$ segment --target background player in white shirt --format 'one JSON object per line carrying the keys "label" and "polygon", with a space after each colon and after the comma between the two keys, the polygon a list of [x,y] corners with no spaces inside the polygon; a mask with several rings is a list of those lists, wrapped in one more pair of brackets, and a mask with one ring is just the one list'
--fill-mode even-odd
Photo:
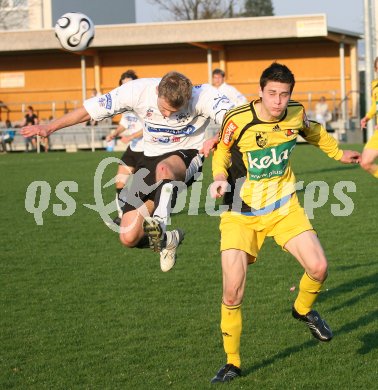
{"label": "background player in white shirt", "polygon": [[234,87],[230,85],[225,82],[225,72],[219,68],[213,70],[212,75],[212,85],[219,90],[220,95],[226,95],[232,103],[236,106],[242,105],[248,102],[246,97]]}
{"label": "background player in white shirt", "polygon": [[99,120],[127,111],[133,111],[144,123],[144,158],[138,163],[131,188],[127,196],[121,223],[120,241],[128,247],[151,247],[156,251],[160,251],[160,263],[162,271],[167,271],[175,265],[176,250],[183,238],[183,234],[180,230],[166,231],[166,225],[178,191],[173,181],[189,183],[202,166],[202,158],[198,151],[202,148],[205,138],[205,131],[211,119],[217,124],[221,124],[224,115],[233,105],[225,96],[221,96],[215,88],[207,84],[194,87],[187,77],[177,72],[170,72],[161,79],[137,79],[124,84],[104,95],[86,100],[83,106],[45,125],[31,126],[22,128],[22,134],[26,136],[37,135],[46,136],[59,129],[92,119]]}
{"label": "background player in white shirt", "polygon": [[[109,134],[105,139],[109,142],[126,131],[129,134],[122,137],[121,141],[125,143],[130,143],[120,159],[125,164],[119,163],[115,184],[116,188],[116,203],[118,212],[118,216],[112,221],[118,225],[120,225],[123,212],[122,209],[124,203],[120,197],[121,192],[131,175],[135,172],[135,168],[138,160],[143,157],[143,124],[135,114],[130,111],[124,112],[117,128]],[[138,77],[133,70],[128,70],[122,74],[119,83],[121,85],[127,82],[137,79]]]}

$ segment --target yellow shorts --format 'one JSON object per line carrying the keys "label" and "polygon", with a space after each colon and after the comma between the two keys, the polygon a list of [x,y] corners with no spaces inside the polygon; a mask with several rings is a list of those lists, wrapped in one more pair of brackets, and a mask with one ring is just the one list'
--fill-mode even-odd
{"label": "yellow shorts", "polygon": [[246,216],[239,213],[228,211],[221,215],[220,229],[221,233],[221,251],[229,249],[238,249],[247,253],[256,258],[262,246],[266,236],[273,237],[277,244],[284,248],[284,245],[292,238],[305,231],[314,230],[304,210],[301,206],[295,192],[288,203],[272,212],[262,216]]}
{"label": "yellow shorts", "polygon": [[364,149],[373,149],[378,150],[378,130],[375,130],[372,136],[368,141],[365,146]]}

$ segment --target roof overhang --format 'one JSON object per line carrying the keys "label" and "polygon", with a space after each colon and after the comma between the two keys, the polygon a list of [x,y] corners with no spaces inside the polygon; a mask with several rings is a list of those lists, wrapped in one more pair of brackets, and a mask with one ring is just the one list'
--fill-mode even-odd
{"label": "roof overhang", "polygon": [[[340,35],[350,40],[355,41],[361,38],[360,34],[327,28],[326,14],[317,14],[315,15],[303,15],[279,17],[262,17],[202,20],[140,24],[104,25],[96,26],[95,37],[91,45],[91,49],[143,46],[160,46],[185,43],[202,45],[214,44],[215,46],[226,42],[300,38],[328,37],[332,31],[330,39],[337,40]],[[53,29],[43,30],[11,31],[0,32],[0,52],[15,52],[60,50],[60,46]]]}

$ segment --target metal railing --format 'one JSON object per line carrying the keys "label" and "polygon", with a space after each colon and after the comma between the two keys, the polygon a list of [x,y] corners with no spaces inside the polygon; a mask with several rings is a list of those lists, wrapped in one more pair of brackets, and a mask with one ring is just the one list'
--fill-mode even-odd
{"label": "metal railing", "polygon": [[[54,150],[53,151],[61,150],[69,152],[74,152],[80,150],[91,150],[92,152],[99,149],[107,149],[107,143],[105,138],[116,126],[90,126],[76,125],[71,127],[63,129],[50,135],[48,138],[48,151]],[[20,134],[21,128],[12,128],[15,132],[15,136],[9,148],[13,151],[35,151],[39,153],[44,150],[44,141],[42,137],[36,136],[35,139],[35,145],[32,144],[32,140],[29,138],[25,138]],[[119,149],[126,149],[126,144],[121,144]],[[3,131],[10,129],[0,129],[0,134]]]}
{"label": "metal railing", "polygon": [[[93,127],[80,125],[65,129],[53,134],[49,137],[52,150],[93,150],[106,148],[105,136],[115,127],[110,120],[106,120]],[[0,121],[5,122],[5,116],[1,117],[1,114],[6,115],[6,119],[9,119],[10,114],[16,115],[21,119],[13,121],[13,125],[20,126],[23,121],[27,106],[32,105],[41,122],[54,118],[81,106],[81,101],[77,100],[63,100],[61,101],[33,101],[26,103],[11,103],[0,101]],[[299,100],[305,107],[309,118],[315,119],[314,106],[314,100],[317,101],[320,96],[326,96],[330,102],[330,109],[332,116],[331,123],[340,131],[345,131],[348,127],[349,117],[348,112],[351,110],[346,110],[346,118],[342,117],[343,110],[341,109],[343,104],[347,104],[351,99],[351,94],[360,94],[359,90],[350,90],[342,101],[337,99],[338,91],[334,90],[323,90],[321,91],[300,91],[293,94],[294,99]],[[13,146],[15,150],[26,150],[25,141],[16,128],[16,136],[13,142]],[[250,100],[257,98],[258,94],[246,94],[246,97]],[[40,152],[41,146],[39,137],[37,137],[37,148]],[[0,131],[5,127],[4,123],[0,123]]]}
{"label": "metal railing", "polygon": [[19,124],[23,122],[28,106],[32,106],[40,121],[45,121],[56,117],[80,107],[82,103],[81,100],[63,100],[61,101],[28,101],[27,103],[23,102],[8,102],[0,101],[0,122],[11,119],[12,123]]}

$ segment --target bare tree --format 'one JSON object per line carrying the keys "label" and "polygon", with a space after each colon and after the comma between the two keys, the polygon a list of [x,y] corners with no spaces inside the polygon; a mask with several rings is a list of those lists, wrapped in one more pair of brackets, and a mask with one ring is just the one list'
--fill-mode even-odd
{"label": "bare tree", "polygon": [[274,9],[272,4],[272,0],[246,0],[244,6],[244,11],[241,16],[250,16],[254,17],[259,16],[270,16],[274,15]]}
{"label": "bare tree", "polygon": [[9,3],[8,0],[0,0],[0,30],[7,30],[9,22],[8,23],[10,13],[11,11],[9,7]]}
{"label": "bare tree", "polygon": [[240,1],[236,0],[162,0],[150,0],[149,3],[159,5],[162,10],[166,11],[176,20],[187,20],[208,19],[225,18],[239,16]]}
{"label": "bare tree", "polygon": [[28,9],[32,0],[0,0],[0,30],[23,29],[28,28]]}

